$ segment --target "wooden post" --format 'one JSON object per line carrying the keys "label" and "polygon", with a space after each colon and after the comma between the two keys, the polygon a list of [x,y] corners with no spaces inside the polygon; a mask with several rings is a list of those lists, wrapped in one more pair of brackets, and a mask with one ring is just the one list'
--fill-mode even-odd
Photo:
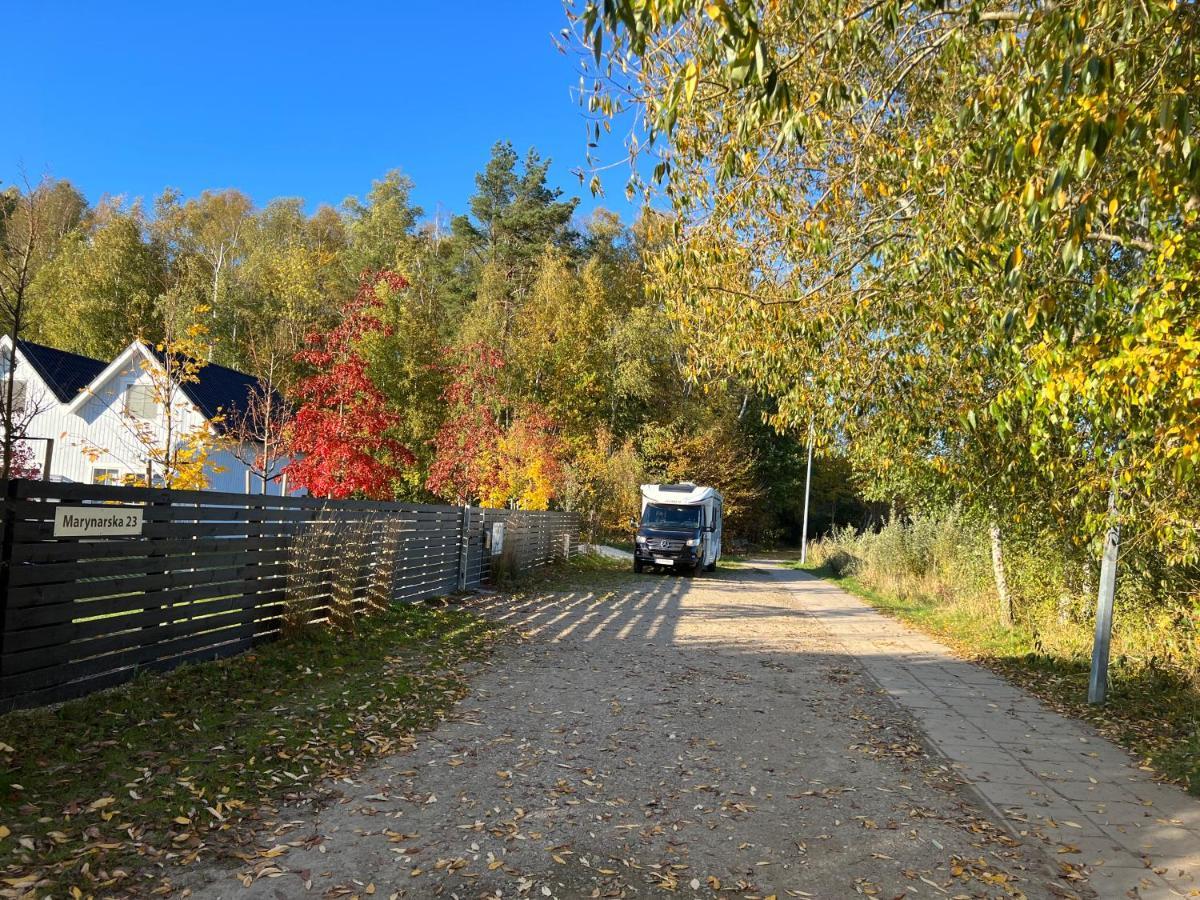
{"label": "wooden post", "polygon": [[44,463],[43,476],[43,481],[50,481],[51,473],[55,443],[54,438],[46,438],[46,447]]}
{"label": "wooden post", "polygon": [[1101,706],[1106,701],[1108,669],[1120,534],[1120,529],[1116,514],[1116,486],[1110,491],[1109,504],[1110,525],[1105,537],[1100,574],[1094,638],[1088,696],[1088,703]]}
{"label": "wooden post", "polygon": [[[3,533],[0,539],[0,674],[3,674],[3,658],[8,628],[8,604],[9,584],[14,538],[13,534],[15,521],[15,516],[12,510],[18,484],[17,480],[13,479],[5,482],[0,482],[3,486],[3,507],[0,511]],[[0,703],[0,709],[7,708],[5,704]]]}

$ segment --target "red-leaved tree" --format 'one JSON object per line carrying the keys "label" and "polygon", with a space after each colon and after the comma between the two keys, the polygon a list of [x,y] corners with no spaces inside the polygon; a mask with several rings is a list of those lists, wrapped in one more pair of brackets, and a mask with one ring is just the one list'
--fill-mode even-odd
{"label": "red-leaved tree", "polygon": [[433,493],[461,504],[479,499],[494,480],[496,449],[502,432],[500,417],[506,404],[497,376],[504,363],[501,353],[486,344],[478,343],[444,351],[445,369],[449,377],[448,386],[442,394],[450,413],[434,437],[435,458],[431,464],[426,486]]}
{"label": "red-leaved tree", "polygon": [[415,459],[411,451],[391,435],[400,422],[399,414],[371,380],[360,343],[368,335],[389,333],[377,314],[382,304],[377,291],[382,288],[394,291],[404,290],[408,284],[399,274],[386,271],[365,276],[340,325],[328,333],[312,333],[296,359],[313,367],[316,373],[300,381],[296,390],[298,407],[287,434],[288,452],[292,459],[285,469],[293,485],[308,489],[312,495],[337,499],[358,496],[370,499],[391,498],[394,482]]}
{"label": "red-leaved tree", "polygon": [[36,460],[34,450],[24,440],[18,440],[13,446],[10,464],[10,477],[16,479],[38,480],[41,476],[41,470]]}

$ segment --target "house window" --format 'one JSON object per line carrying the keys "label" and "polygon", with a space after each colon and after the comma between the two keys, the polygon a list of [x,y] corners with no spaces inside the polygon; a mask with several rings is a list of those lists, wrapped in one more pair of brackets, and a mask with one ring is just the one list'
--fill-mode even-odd
{"label": "house window", "polygon": [[125,408],[127,413],[136,418],[144,420],[152,420],[158,417],[158,405],[156,401],[153,385],[135,384],[127,388],[125,398]]}
{"label": "house window", "polygon": [[97,467],[92,470],[92,484],[119,485],[122,483],[122,477],[119,469],[113,468],[101,468]]}
{"label": "house window", "polygon": [[27,394],[27,385],[25,381],[21,380],[14,380],[13,385],[13,399],[12,408],[15,413],[23,411],[25,406]]}

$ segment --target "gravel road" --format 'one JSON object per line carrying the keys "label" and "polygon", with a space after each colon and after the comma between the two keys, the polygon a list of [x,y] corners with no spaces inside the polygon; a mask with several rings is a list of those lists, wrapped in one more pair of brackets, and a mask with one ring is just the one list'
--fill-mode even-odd
{"label": "gravel road", "polygon": [[667,890],[684,897],[1090,897],[1036,841],[1021,843],[993,819],[949,764],[923,745],[920,731],[821,627],[762,571],[727,568],[695,580],[665,575],[608,577],[604,587],[509,598],[498,594],[472,601],[478,611],[519,629],[475,676],[472,694],[436,732],[417,736],[414,747],[338,784],[340,799],[320,811],[298,809],[260,843],[258,858],[235,867],[212,865],[188,876],[192,897],[662,897]]}

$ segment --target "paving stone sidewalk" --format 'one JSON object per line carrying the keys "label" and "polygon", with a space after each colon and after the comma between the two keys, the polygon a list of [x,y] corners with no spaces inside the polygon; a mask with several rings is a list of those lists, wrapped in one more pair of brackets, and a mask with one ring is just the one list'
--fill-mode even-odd
{"label": "paving stone sidewalk", "polygon": [[896,702],[909,710],[935,747],[940,750],[1019,834],[1039,834],[1070,852],[1063,857],[1083,861],[1091,869],[1090,884],[1103,898],[1200,896],[1200,802],[1173,786],[1156,783],[1130,756],[1084,723],[1057,714],[1023,691],[981,667],[957,658],[944,644],[878,612],[859,599],[814,576],[767,561],[757,561],[856,659]]}

